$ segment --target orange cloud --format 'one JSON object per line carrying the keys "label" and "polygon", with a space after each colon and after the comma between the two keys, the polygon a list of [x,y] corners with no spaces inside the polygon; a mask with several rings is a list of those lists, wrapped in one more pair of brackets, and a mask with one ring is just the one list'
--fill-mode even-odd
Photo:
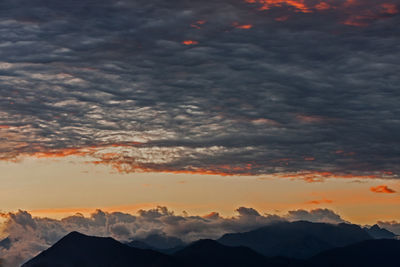
{"label": "orange cloud", "polygon": [[325,117],[321,116],[313,115],[306,115],[300,114],[295,117],[300,121],[304,123],[318,123],[329,122],[336,121],[336,119],[332,118]]}
{"label": "orange cloud", "polygon": [[315,9],[320,10],[326,10],[331,8],[331,7],[328,3],[324,2],[321,2],[314,6]]}
{"label": "orange cloud", "polygon": [[218,216],[220,216],[218,212],[212,212],[208,214],[203,216],[202,217],[206,219],[216,219],[220,217]]}
{"label": "orange cloud", "polygon": [[304,0],[245,0],[245,2],[253,4],[257,3],[261,5],[261,7],[259,7],[259,10],[268,10],[274,7],[280,7],[285,6],[285,5],[293,8],[297,11],[300,12],[307,13],[311,12],[310,8],[305,5]]}
{"label": "orange cloud", "polygon": [[[243,0],[250,4],[256,4],[259,10],[264,11],[274,8],[288,8],[294,12],[309,13],[324,12],[330,10],[336,13],[339,22],[345,25],[361,27],[362,26],[367,26],[372,22],[376,20],[383,19],[389,16],[392,16],[399,13],[397,5],[389,2],[383,3],[379,3],[379,1],[366,3],[358,0],[336,1],[322,1],[318,3],[308,0]],[[288,16],[282,16],[274,20],[278,21],[284,21],[288,19]]]}
{"label": "orange cloud", "polygon": [[236,22],[232,24],[234,25],[233,26],[238,29],[249,29],[253,28],[253,25],[251,24],[244,24],[242,25],[237,22]]}
{"label": "orange cloud", "polygon": [[[20,142],[13,145],[16,148],[24,147],[22,148],[29,148],[32,152],[16,152],[9,155],[5,155],[4,157],[0,157],[0,160],[5,161],[17,161],[24,157],[45,158],[62,158],[70,156],[97,156],[101,155],[102,158],[109,159],[121,155],[118,153],[98,152],[104,149],[111,148],[138,147],[144,144],[140,142],[129,142],[105,144],[101,144],[88,146],[69,148],[51,149],[36,145]],[[96,155],[97,152],[100,155]]]}
{"label": "orange cloud", "polygon": [[203,25],[207,22],[204,20],[199,20],[195,22],[196,23],[191,24],[191,27],[198,29],[201,29],[201,25]]}
{"label": "orange cloud", "polygon": [[275,18],[275,21],[281,22],[286,21],[288,20],[290,16],[286,15],[284,16],[283,16]]}
{"label": "orange cloud", "polygon": [[333,203],[333,201],[328,199],[323,199],[319,200],[314,200],[306,202],[306,204],[318,205],[321,204],[329,204]]}
{"label": "orange cloud", "polygon": [[386,185],[379,185],[381,186],[371,187],[370,190],[371,192],[378,193],[387,193],[389,194],[396,193],[396,191],[392,189],[391,189]]}
{"label": "orange cloud", "polygon": [[91,152],[87,151],[83,151],[82,149],[76,148],[66,148],[68,149],[50,150],[52,151],[41,152],[37,152],[32,154],[33,157],[40,158],[58,158],[70,156],[85,156],[89,154]]}
{"label": "orange cloud", "polygon": [[190,40],[186,40],[182,42],[182,44],[187,45],[196,45],[200,43],[198,41]]}
{"label": "orange cloud", "polygon": [[380,6],[383,8],[385,14],[386,13],[392,15],[394,15],[398,13],[399,13],[399,11],[396,5],[387,3],[385,3]]}
{"label": "orange cloud", "polygon": [[343,174],[339,174],[330,172],[310,171],[303,171],[305,172],[287,173],[276,174],[274,175],[280,177],[284,178],[297,179],[301,179],[307,182],[311,183],[318,182],[322,182],[329,178],[333,178],[354,179],[367,179],[380,178],[376,175],[363,175]]}

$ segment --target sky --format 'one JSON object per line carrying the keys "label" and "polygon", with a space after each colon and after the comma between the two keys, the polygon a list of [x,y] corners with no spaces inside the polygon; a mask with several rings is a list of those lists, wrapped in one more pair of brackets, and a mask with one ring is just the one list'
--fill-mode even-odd
{"label": "sky", "polygon": [[134,214],[140,210],[151,210],[161,206],[180,214],[202,216],[215,212],[226,218],[238,216],[238,207],[257,210],[258,214],[274,214],[286,218],[290,212],[327,210],[345,220],[360,224],[384,223],[395,226],[400,219],[400,93],[399,0],[223,0],[217,1],[163,0],[3,0],[0,4],[0,198],[4,237],[15,218],[22,215],[59,220],[78,213],[89,218],[100,209],[108,215],[118,212]]}

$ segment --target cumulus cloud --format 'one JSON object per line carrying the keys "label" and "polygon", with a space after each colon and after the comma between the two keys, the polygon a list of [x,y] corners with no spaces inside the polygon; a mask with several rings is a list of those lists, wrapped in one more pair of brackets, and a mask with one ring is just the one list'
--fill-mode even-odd
{"label": "cumulus cloud", "polygon": [[296,221],[302,220],[314,222],[332,223],[336,224],[339,223],[343,223],[347,222],[343,220],[340,215],[337,214],[331,210],[327,209],[317,209],[309,211],[303,210],[289,211],[287,217],[289,220]]}
{"label": "cumulus cloud", "polygon": [[277,173],[324,172],[345,176],[399,177],[399,133],[400,128],[398,104],[400,100],[398,88],[399,81],[399,31],[398,0],[377,1],[328,1],[324,4],[313,1],[301,1],[303,8],[294,1],[247,1],[243,0],[203,1],[162,1],[126,0],[72,1],[4,0],[1,5],[0,24],[1,47],[0,82],[0,159],[14,161],[24,156],[80,156],[93,163],[110,165],[120,172],[160,171],[230,175],[236,174],[253,175]]}
{"label": "cumulus cloud", "polygon": [[262,215],[256,210],[252,208],[240,207],[236,210],[238,216],[228,217],[222,217],[216,212],[203,216],[191,216],[187,214],[178,215],[164,206],[147,210],[140,210],[136,215],[119,212],[110,213],[99,210],[87,217],[79,213],[59,220],[36,217],[25,211],[20,211],[13,213],[1,214],[5,220],[1,227],[1,236],[6,237],[10,240],[11,247],[0,246],[0,258],[4,259],[8,266],[16,266],[52,245],[62,237],[72,231],[78,231],[85,234],[99,236],[110,236],[123,242],[135,239],[142,240],[148,238],[154,238],[155,234],[176,241],[175,237],[187,242],[203,238],[209,238],[216,239],[226,233],[249,231],[273,222],[287,220],[291,221],[304,220],[319,222],[339,223],[343,221],[340,216],[329,210],[318,210],[307,211],[303,210],[295,211],[290,211],[287,215],[281,216],[266,214]]}

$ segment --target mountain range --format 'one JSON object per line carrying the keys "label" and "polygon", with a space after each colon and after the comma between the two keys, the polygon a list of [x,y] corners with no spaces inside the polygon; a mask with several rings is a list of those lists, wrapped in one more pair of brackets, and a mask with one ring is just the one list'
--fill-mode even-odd
{"label": "mountain range", "polygon": [[[158,243],[154,242],[151,246],[142,241],[135,241],[125,244],[119,242],[111,238],[87,236],[77,232],[73,232],[67,235],[51,247],[25,263],[22,267],[112,267],[136,266],[141,267],[166,267],[170,266],[179,267],[215,267],[219,266],[242,267],[284,267],[345,266],[399,266],[400,240],[390,239],[375,239],[366,231],[373,227],[365,229],[355,225],[345,224],[337,225],[299,221],[300,222],[281,222],[269,225],[249,232],[229,234],[223,235],[219,240],[199,240],[186,246],[176,239],[153,237],[149,240],[158,240],[166,246],[154,248]],[[163,253],[159,251],[171,249],[173,245],[177,245],[174,250]],[[375,227],[374,232],[388,233]],[[162,242],[166,240],[175,240],[167,245]]]}

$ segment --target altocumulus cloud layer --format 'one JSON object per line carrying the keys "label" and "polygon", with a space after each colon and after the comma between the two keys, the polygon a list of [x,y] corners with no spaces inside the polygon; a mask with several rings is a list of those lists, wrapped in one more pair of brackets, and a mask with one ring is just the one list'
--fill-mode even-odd
{"label": "altocumulus cloud layer", "polygon": [[46,157],[85,156],[88,162],[111,165],[121,172],[160,171],[233,175],[289,174],[312,180],[334,176],[399,177],[400,133],[399,48],[399,0],[374,1],[370,0],[282,1],[254,0],[191,1],[177,0],[166,1],[122,0],[72,1],[50,0],[3,0],[0,5],[0,159],[14,161],[26,156]]}
{"label": "altocumulus cloud layer", "polygon": [[8,237],[8,246],[4,241],[0,243],[0,258],[6,260],[7,266],[17,266],[50,246],[71,231],[79,231],[86,234],[100,236],[111,236],[121,241],[127,241],[133,239],[142,239],[155,234],[161,236],[178,237],[187,243],[202,238],[218,238],[225,233],[248,231],[276,221],[289,220],[289,221],[306,220],[316,222],[338,223],[345,222],[342,218],[331,210],[323,209],[318,209],[310,211],[300,210],[288,212],[285,216],[269,215],[261,215],[256,209],[241,207],[236,210],[238,215],[234,217],[222,217],[216,211],[204,216],[177,215],[165,207],[158,207],[150,210],[140,210],[137,215],[118,212],[108,213],[98,210],[89,217],[78,214],[58,220],[46,218],[33,217],[27,211],[20,211],[15,213],[1,214],[5,221],[1,226],[1,236]]}

